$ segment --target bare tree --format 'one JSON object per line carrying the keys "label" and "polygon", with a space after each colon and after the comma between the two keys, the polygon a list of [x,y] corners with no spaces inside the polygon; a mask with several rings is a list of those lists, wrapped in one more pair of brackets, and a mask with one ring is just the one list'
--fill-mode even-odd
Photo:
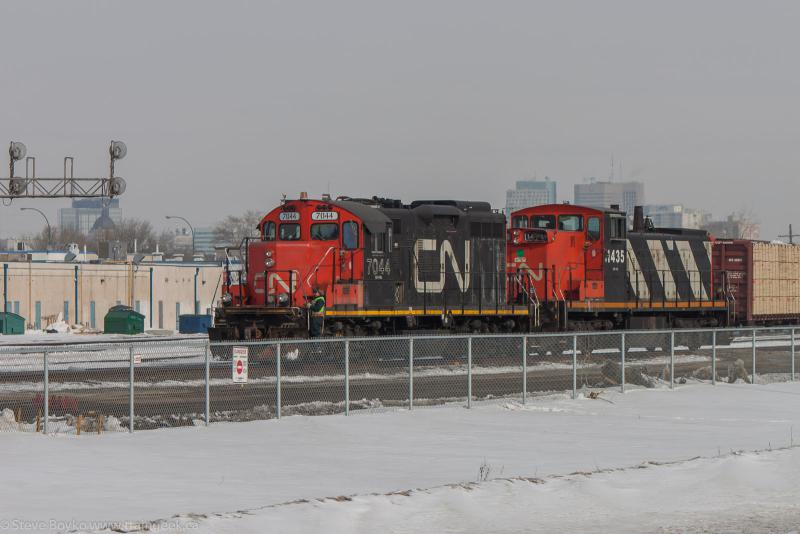
{"label": "bare tree", "polygon": [[218,242],[238,246],[241,241],[246,237],[258,237],[258,231],[257,226],[264,215],[260,212],[255,210],[249,210],[240,216],[230,215],[215,225],[213,230],[215,238]]}
{"label": "bare tree", "polygon": [[138,251],[143,252],[154,252],[157,239],[150,222],[142,219],[129,218],[122,220],[114,225],[114,228],[109,231],[107,235],[110,240],[122,241],[127,243],[128,252],[133,252],[135,242]]}
{"label": "bare tree", "polygon": [[758,239],[759,235],[759,223],[752,209],[746,208],[742,208],[731,214],[729,218],[738,228],[738,237],[741,239]]}
{"label": "bare tree", "polygon": [[710,220],[701,225],[702,229],[706,230],[717,238],[736,239],[758,239],[759,235],[759,223],[752,210],[747,208],[743,208],[732,213],[722,220]]}
{"label": "bare tree", "polygon": [[159,233],[156,240],[158,245],[159,251],[169,255],[176,253],[175,239],[175,233],[169,230],[164,230],[160,233]]}
{"label": "bare tree", "polygon": [[53,227],[48,244],[48,229],[46,226],[29,240],[34,249],[46,249],[49,245],[50,249],[65,250],[67,245],[74,243],[78,244],[81,248],[84,246],[90,246],[94,241],[88,236],[77,229],[69,226],[64,228],[58,227]]}

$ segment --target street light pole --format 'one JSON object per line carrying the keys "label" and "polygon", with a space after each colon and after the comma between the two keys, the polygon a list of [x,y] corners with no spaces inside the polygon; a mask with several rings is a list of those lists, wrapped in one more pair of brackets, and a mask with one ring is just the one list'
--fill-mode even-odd
{"label": "street light pole", "polygon": [[174,216],[168,215],[165,217],[167,220],[174,219],[178,219],[186,223],[186,224],[190,229],[192,236],[192,260],[194,260],[195,250],[195,232],[193,227],[188,220],[184,218],[179,216]]}
{"label": "street light pole", "polygon": [[45,220],[47,227],[48,231],[47,246],[47,250],[48,252],[51,242],[51,226],[47,217],[42,211],[36,208],[30,207],[21,207],[20,210],[23,211],[35,211],[39,213]]}

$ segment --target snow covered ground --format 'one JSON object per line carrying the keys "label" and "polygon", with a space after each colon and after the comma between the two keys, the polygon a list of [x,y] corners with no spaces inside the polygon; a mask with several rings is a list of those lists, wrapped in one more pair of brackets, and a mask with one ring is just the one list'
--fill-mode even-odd
{"label": "snow covered ground", "polygon": [[745,453],[710,459],[697,459],[668,465],[646,464],[626,469],[574,474],[562,477],[494,479],[480,484],[465,483],[391,494],[332,498],[201,517],[183,515],[158,524],[165,532],[233,533],[296,532],[470,532],[516,533],[521,532],[796,532],[800,522],[800,486],[795,482],[800,474],[800,449],[795,449],[765,453]]}
{"label": "snow covered ground", "polygon": [[293,417],[275,420],[117,434],[73,436],[0,433],[3,467],[0,507],[0,528],[31,525],[66,530],[101,533],[107,522],[125,522],[135,532],[137,522],[152,522],[147,529],[171,532],[551,532],[557,530],[600,531],[790,531],[800,525],[800,449],[778,450],[800,441],[800,383],[681,386],[675,390],[603,391],[599,399],[537,398],[525,405],[512,401],[475,403],[470,411],[460,406],[345,416]]}

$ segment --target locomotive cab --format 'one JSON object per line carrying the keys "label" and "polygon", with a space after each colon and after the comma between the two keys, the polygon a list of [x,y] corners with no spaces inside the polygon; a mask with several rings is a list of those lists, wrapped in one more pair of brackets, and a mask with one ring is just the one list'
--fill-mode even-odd
{"label": "locomotive cab", "polygon": [[285,201],[266,215],[258,225],[259,237],[248,241],[243,254],[244,272],[239,274],[227,273],[226,279],[240,282],[226,287],[217,311],[212,337],[219,339],[246,339],[268,337],[304,337],[308,330],[308,318],[305,305],[316,287],[325,294],[328,304],[335,300],[357,303],[363,298],[363,290],[358,280],[362,275],[364,230],[366,226],[361,218],[328,199],[313,200],[301,195],[301,199]]}
{"label": "locomotive cab", "polygon": [[527,283],[539,300],[583,300],[603,297],[605,284],[604,261],[606,255],[610,261],[620,258],[624,270],[624,252],[610,252],[624,249],[625,231],[624,214],[617,211],[604,211],[583,207],[564,204],[538,206],[517,211],[512,214],[511,227],[508,231],[508,265],[510,272],[515,273],[520,283]]}

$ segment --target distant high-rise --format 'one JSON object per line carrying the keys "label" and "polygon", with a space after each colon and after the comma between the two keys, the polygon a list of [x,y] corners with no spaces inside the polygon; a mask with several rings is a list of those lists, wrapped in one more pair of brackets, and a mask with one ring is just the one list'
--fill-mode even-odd
{"label": "distant high-rise", "polygon": [[522,180],[516,182],[516,188],[512,190],[507,190],[506,199],[506,207],[505,211],[507,218],[514,211],[528,207],[547,204],[552,204],[557,202],[556,182],[547,177],[543,180]]}
{"label": "distant high-rise", "polygon": [[640,182],[612,182],[594,181],[589,183],[579,184],[574,185],[574,204],[583,206],[607,209],[612,205],[617,205],[631,217],[635,206],[644,204],[644,184]]}
{"label": "distant high-rise", "polygon": [[[83,234],[88,234],[95,226],[95,225],[105,214],[109,220],[101,220],[107,224],[119,224],[122,219],[122,213],[119,204],[119,199],[116,198],[108,200],[97,198],[86,198],[84,199],[73,199],[70,208],[61,208],[59,211],[59,226],[63,229],[69,228],[77,230]],[[107,204],[107,214],[103,213],[103,205],[105,201]]]}
{"label": "distant high-rise", "polygon": [[217,241],[213,228],[209,227],[197,227],[195,230],[195,244],[194,242],[195,252],[210,255],[214,254],[215,250],[215,245]]}

